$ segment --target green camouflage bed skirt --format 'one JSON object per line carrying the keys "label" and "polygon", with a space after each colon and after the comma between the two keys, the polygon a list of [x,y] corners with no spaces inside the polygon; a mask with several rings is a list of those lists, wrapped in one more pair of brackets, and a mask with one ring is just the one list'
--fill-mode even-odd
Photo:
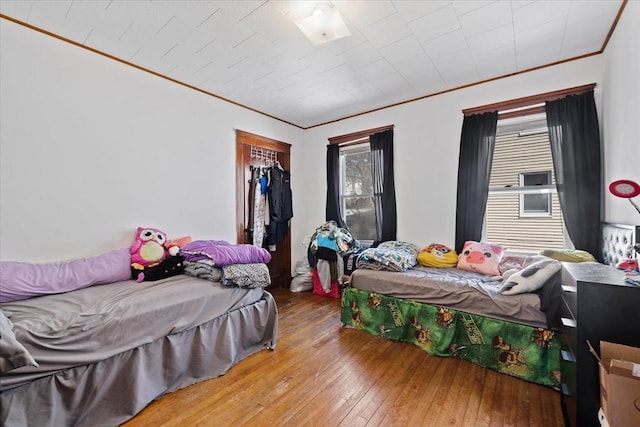
{"label": "green camouflage bed skirt", "polygon": [[552,331],[510,322],[503,321],[427,304],[382,295],[347,287],[342,293],[341,318],[343,323],[390,340],[412,343],[432,355],[457,357],[500,372],[550,387],[559,388],[560,382],[560,344]]}

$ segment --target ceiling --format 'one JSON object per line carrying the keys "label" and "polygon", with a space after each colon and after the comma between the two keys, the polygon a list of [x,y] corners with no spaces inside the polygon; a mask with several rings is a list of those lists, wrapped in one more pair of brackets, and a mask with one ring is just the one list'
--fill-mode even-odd
{"label": "ceiling", "polygon": [[623,0],[539,1],[431,1],[406,0],[330,1],[341,13],[352,36],[313,47],[293,21],[308,16],[319,1],[174,1],[164,0],[18,1],[0,0],[1,14],[191,86],[213,95],[303,128],[310,127],[391,105],[569,59],[600,52],[623,4]]}

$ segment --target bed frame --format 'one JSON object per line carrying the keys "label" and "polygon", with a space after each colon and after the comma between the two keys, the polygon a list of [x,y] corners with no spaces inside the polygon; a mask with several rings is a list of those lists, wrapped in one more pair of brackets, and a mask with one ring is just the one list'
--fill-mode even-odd
{"label": "bed frame", "polygon": [[[547,329],[503,321],[429,304],[407,300],[347,287],[342,293],[341,318],[344,325],[354,327],[391,340],[411,343],[434,355],[461,358],[493,370],[557,389],[560,384],[560,344],[553,329],[554,325],[549,322]],[[640,226],[602,223],[601,231],[604,262],[612,266],[621,260],[640,256],[640,247],[636,246],[638,253],[634,254],[634,245],[640,245]],[[560,282],[557,278],[554,284],[549,284],[550,300],[560,299]],[[552,306],[547,310],[555,310]]]}
{"label": "bed frame", "polygon": [[271,294],[265,290],[259,300],[227,312],[206,322],[178,333],[171,333],[148,343],[123,352],[95,363],[64,369],[21,386],[0,392],[0,425],[9,427],[26,426],[116,426],[132,418],[150,403],[165,394],[199,382],[223,375],[235,364],[249,356],[262,350],[275,348],[278,324],[276,303]]}
{"label": "bed frame", "polygon": [[439,306],[402,299],[349,287],[343,290],[341,312],[341,320],[346,325],[354,327],[389,340],[412,343],[432,355],[460,358],[493,370],[557,389],[560,385],[560,344],[551,330],[489,318]]}

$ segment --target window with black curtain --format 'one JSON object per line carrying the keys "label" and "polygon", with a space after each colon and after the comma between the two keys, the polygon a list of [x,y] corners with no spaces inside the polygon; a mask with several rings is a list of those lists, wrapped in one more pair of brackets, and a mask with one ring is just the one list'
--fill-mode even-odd
{"label": "window with black curtain", "polygon": [[365,131],[337,138],[341,139],[341,143],[330,143],[327,148],[327,187],[326,220],[334,220],[342,227],[349,229],[356,239],[367,241],[384,241],[396,239],[397,222],[393,161],[393,128],[369,134]]}
{"label": "window with black curtain", "polygon": [[[555,176],[555,185],[566,229],[574,247],[591,253],[596,259],[601,260],[600,234],[602,187],[602,163],[598,121],[592,84],[523,98],[463,111],[465,115],[462,129],[458,175],[458,189],[456,219],[456,250],[460,251],[465,241],[481,239],[496,138],[496,125],[499,117],[519,117],[535,113],[546,112],[546,120]],[[549,205],[541,206],[548,201],[540,199],[537,205],[530,204],[530,208],[545,212]],[[538,185],[548,182],[543,180]],[[502,109],[503,104],[509,107]]]}

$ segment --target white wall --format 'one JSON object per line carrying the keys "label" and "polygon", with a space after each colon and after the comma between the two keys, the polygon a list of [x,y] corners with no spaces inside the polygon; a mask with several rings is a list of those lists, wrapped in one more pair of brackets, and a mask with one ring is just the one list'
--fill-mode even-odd
{"label": "white wall", "polygon": [[[454,244],[458,149],[463,109],[582,84],[597,83],[596,98],[603,135],[606,182],[622,176],[638,180],[639,90],[638,34],[639,2],[629,2],[605,54],[551,67],[376,112],[305,131],[196,92],[5,21],[0,21],[0,196],[0,258],[40,261],[77,257],[128,244],[131,232],[138,225],[154,225],[165,229],[171,237],[189,234],[199,238],[235,239],[235,128],[291,143],[294,216],[292,223],[293,262],[305,256],[301,241],[324,221],[326,189],[325,156],[328,137],[394,123],[395,127],[395,156],[398,209],[398,238],[423,245],[433,241]],[[638,223],[637,212],[625,201],[606,196],[606,221]]]}
{"label": "white wall", "polygon": [[[640,184],[640,26],[640,1],[630,1],[625,8],[617,27],[604,53],[603,104],[603,115],[600,123],[604,144],[604,186],[617,179],[632,179]],[[629,224],[640,224],[640,215],[627,200],[614,197],[605,188],[605,220],[609,222]],[[635,202],[640,205],[640,197],[636,197]]]}
{"label": "white wall", "polygon": [[433,242],[454,245],[455,227],[457,172],[460,136],[463,117],[462,110],[468,108],[585,84],[596,83],[596,104],[600,104],[602,65],[602,55],[584,59],[511,77],[372,113],[320,127],[307,130],[304,156],[296,158],[297,167],[307,172],[301,185],[309,196],[305,199],[308,207],[305,220],[298,219],[297,226],[312,232],[316,226],[324,222],[326,175],[324,160],[326,153],[327,138],[366,129],[391,124],[395,124],[394,141],[395,178],[398,218],[398,239],[409,241],[421,247]]}
{"label": "white wall", "polygon": [[302,130],[173,83],[4,20],[0,20],[0,159],[0,260],[53,261],[97,254],[105,250],[130,245],[136,226],[157,226],[173,237],[186,235],[235,241],[235,128],[294,144],[294,153],[303,137]]}

